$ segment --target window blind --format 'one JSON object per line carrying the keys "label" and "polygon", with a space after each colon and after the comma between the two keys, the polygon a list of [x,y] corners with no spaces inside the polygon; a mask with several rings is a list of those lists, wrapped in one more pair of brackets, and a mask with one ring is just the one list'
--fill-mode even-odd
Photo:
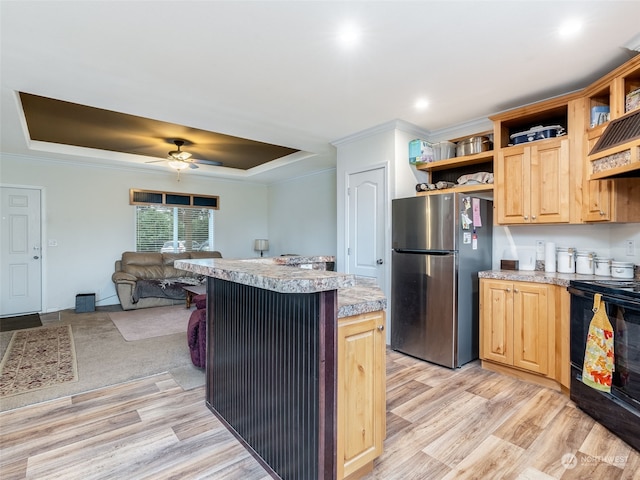
{"label": "window blind", "polygon": [[192,208],[170,207],[162,205],[137,205],[136,210],[136,251],[143,252],[167,252],[180,253],[188,251],[214,250],[214,210],[206,208]]}

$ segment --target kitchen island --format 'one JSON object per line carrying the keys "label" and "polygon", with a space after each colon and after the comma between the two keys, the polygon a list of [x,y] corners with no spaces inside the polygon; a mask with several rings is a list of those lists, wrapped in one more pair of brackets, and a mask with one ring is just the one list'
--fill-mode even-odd
{"label": "kitchen island", "polygon": [[297,266],[316,262],[297,262],[291,259],[282,266],[282,257],[242,260],[212,259],[175,261],[175,267],[207,276],[207,331],[206,404],[275,478],[332,479],[355,478],[372,469],[372,460],[381,454],[385,430],[384,336],[386,300],[376,285],[352,275]]}

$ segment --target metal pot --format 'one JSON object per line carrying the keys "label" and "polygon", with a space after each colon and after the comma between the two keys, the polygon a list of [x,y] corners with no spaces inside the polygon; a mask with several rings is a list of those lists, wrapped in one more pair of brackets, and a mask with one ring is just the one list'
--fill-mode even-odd
{"label": "metal pot", "polygon": [[487,136],[474,136],[458,142],[456,146],[456,156],[458,157],[475,154],[491,150],[492,146],[492,143]]}

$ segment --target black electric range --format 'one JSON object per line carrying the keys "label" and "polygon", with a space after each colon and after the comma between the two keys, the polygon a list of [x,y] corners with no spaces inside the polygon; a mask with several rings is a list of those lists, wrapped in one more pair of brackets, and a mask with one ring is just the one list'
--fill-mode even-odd
{"label": "black electric range", "polygon": [[[568,289],[571,295],[570,332],[570,348],[571,370],[570,397],[576,405],[637,450],[640,451],[640,280],[603,279],[572,280]],[[594,294],[600,294],[604,302],[607,315],[613,329],[614,347],[614,368],[610,393],[593,389],[582,382],[582,373],[588,333],[593,316]]]}
{"label": "black electric range", "polygon": [[599,293],[606,296],[625,298],[631,301],[640,301],[640,280],[634,279],[595,279],[591,280],[570,280],[570,286],[576,289],[593,293]]}

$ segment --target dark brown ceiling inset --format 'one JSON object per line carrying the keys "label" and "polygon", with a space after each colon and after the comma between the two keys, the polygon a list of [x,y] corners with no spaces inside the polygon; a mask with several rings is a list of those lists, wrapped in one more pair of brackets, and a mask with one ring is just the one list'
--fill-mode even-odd
{"label": "dark brown ceiling inset", "polygon": [[192,154],[194,159],[222,162],[224,167],[246,170],[299,151],[295,149],[164,122],[20,92],[20,97],[31,140],[34,140],[166,159],[169,151],[175,149],[174,140],[179,139],[185,141],[182,149]]}

